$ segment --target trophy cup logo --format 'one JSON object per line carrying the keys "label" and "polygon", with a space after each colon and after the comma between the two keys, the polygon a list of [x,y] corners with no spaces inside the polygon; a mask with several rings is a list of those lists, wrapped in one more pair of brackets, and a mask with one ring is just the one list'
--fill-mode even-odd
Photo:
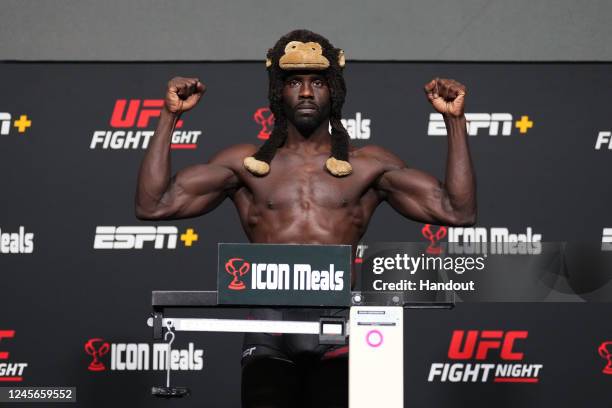
{"label": "trophy cup logo", "polygon": [[612,341],[606,341],[601,343],[598,349],[599,355],[607,361],[607,365],[603,368],[602,372],[605,374],[612,375]]}
{"label": "trophy cup logo", "polygon": [[84,348],[87,354],[93,357],[92,362],[88,365],[88,370],[93,371],[104,371],[106,368],[103,363],[99,361],[99,357],[100,357],[108,353],[110,349],[109,343],[100,338],[92,338],[85,344]]}
{"label": "trophy cup logo", "polygon": [[[241,258],[230,258],[225,265],[226,272],[233,276],[233,280],[231,282],[228,286],[229,289],[234,290],[242,290],[246,289],[246,285],[239,278],[249,272],[250,268],[250,264]],[[237,269],[237,264],[239,266]]]}
{"label": "trophy cup logo", "polygon": [[432,224],[427,224],[421,229],[422,235],[431,243],[426,250],[426,253],[433,255],[438,255],[442,252],[442,248],[437,243],[447,235],[447,228],[443,226],[439,226],[435,234],[432,230]]}
{"label": "trophy cup logo", "polygon": [[266,140],[270,137],[274,123],[274,115],[268,107],[264,107],[256,110],[253,116],[255,122],[262,126],[262,128],[259,132],[257,136],[259,139]]}

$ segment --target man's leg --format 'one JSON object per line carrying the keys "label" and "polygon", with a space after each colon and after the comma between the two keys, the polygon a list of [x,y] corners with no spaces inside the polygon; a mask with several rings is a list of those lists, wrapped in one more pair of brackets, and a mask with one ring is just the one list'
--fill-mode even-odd
{"label": "man's leg", "polygon": [[272,358],[260,358],[250,362],[243,366],[241,391],[242,395],[242,408],[295,408],[300,407],[300,380],[298,370],[294,363],[284,360]]}
{"label": "man's leg", "polygon": [[308,388],[306,390],[310,396],[310,407],[323,408],[347,408],[349,387],[348,378],[348,358],[346,354],[344,356],[320,360],[313,368],[310,375]]}
{"label": "man's leg", "polygon": [[[246,333],[244,337],[242,359],[242,380],[241,384],[242,408],[299,408],[297,404],[300,385],[299,373],[295,364],[289,356],[285,346],[284,335],[280,335],[261,333]],[[252,318],[266,320],[283,320],[283,313],[281,309],[276,310],[268,309],[254,309],[251,314]]]}

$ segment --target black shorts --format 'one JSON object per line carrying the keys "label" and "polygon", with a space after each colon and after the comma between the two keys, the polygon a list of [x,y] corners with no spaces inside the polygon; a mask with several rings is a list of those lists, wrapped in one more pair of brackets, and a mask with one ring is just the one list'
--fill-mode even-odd
{"label": "black shorts", "polygon": [[[242,405],[247,408],[262,407],[274,408],[279,407],[348,407],[348,345],[341,346],[319,345],[318,335],[287,334],[246,333],[244,339],[242,358]],[[348,309],[303,310],[289,309],[256,309],[252,314],[253,319],[278,320],[315,321],[322,316],[347,317]]]}

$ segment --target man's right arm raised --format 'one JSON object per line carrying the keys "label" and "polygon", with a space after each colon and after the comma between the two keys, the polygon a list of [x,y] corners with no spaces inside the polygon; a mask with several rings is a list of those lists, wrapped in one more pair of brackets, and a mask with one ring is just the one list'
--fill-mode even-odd
{"label": "man's right arm raised", "polygon": [[177,121],[183,113],[193,108],[198,102],[205,90],[205,86],[198,79],[176,77],[169,81],[164,105],[155,133],[142,161],[138,177],[135,205],[136,216],[140,219],[168,219],[187,218],[203,214],[215,208],[235,189],[239,186],[239,180],[231,166],[235,156],[241,154],[238,150],[244,150],[244,146],[227,149],[217,154],[206,164],[191,166],[180,171],[172,178],[171,173],[171,165],[170,148],[172,135]]}

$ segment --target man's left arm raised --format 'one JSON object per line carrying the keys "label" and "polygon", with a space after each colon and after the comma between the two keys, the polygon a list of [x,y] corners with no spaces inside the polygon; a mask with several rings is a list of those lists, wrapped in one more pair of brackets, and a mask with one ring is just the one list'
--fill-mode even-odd
{"label": "man's left arm raised", "polygon": [[448,141],[448,149],[445,178],[444,183],[424,172],[407,167],[403,161],[393,154],[381,148],[371,148],[369,154],[384,166],[384,172],[378,179],[375,187],[383,200],[388,201],[391,206],[404,216],[422,222],[450,226],[466,226],[475,224],[477,211],[476,198],[476,182],[467,139],[466,120],[464,114],[464,107],[466,91],[465,86],[453,80],[436,78],[425,85],[424,89],[428,99],[436,111],[442,114],[446,125]]}

